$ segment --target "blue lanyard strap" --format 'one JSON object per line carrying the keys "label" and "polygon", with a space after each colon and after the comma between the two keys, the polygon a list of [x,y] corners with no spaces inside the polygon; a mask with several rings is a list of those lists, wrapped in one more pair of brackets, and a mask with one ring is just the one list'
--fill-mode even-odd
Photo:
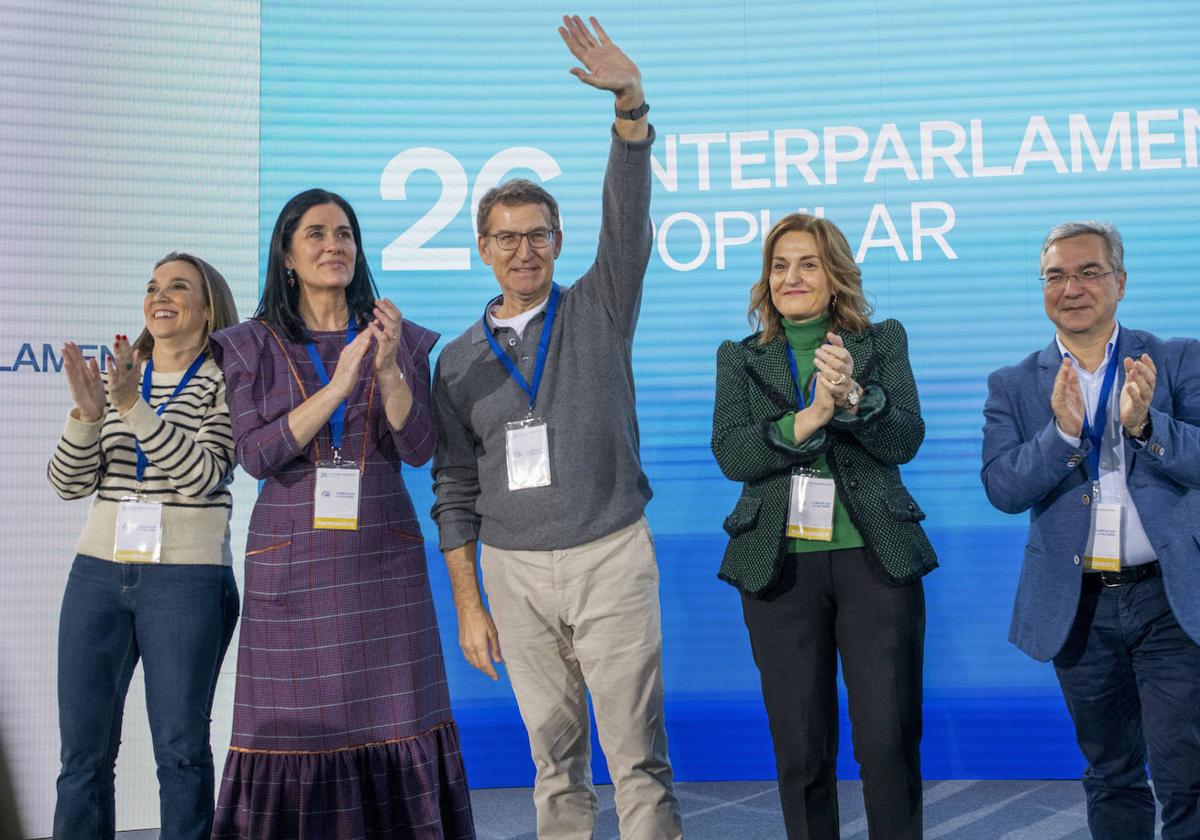
{"label": "blue lanyard strap", "polygon": [[807,404],[806,402],[800,380],[797,362],[791,346],[787,343],[786,348],[793,379],[796,385],[797,403],[798,409],[803,409],[814,401],[817,384],[817,379],[818,373],[816,370],[811,378]]}
{"label": "blue lanyard strap", "polygon": [[[155,409],[157,415],[162,416],[167,405],[181,393],[202,365],[206,357],[206,353],[202,351],[187,369],[169,397]],[[142,399],[149,405],[152,389],[153,362],[151,358],[145,366],[142,380],[141,393]],[[139,443],[135,440],[136,466],[136,480],[139,484],[143,482],[145,470],[149,462]]]}
{"label": "blue lanyard strap", "polygon": [[[334,451],[335,459],[339,458],[344,429],[344,424],[347,405],[347,400],[342,400],[329,418],[329,424],[331,439],[331,444]],[[318,353],[315,342],[309,341],[306,345],[306,349],[314,368],[316,374],[322,386],[327,386],[330,382],[330,377]],[[347,325],[345,342],[346,346],[353,342],[357,334],[357,327],[352,313]]]}
{"label": "blue lanyard strap", "polygon": [[1089,440],[1091,445],[1087,455],[1088,468],[1092,482],[1100,481],[1099,463],[1102,443],[1107,425],[1108,406],[1119,363],[1119,358],[1114,347],[1104,375],[1098,399],[1093,423],[1088,422],[1086,406],[1083,421],[1083,437]]}
{"label": "blue lanyard strap", "polygon": [[524,376],[493,335],[488,323],[486,308],[482,321],[483,331],[494,354],[529,398],[529,411],[532,415],[548,355],[548,348],[560,293],[559,285],[552,283],[538,346],[534,367],[532,383],[527,382]]}

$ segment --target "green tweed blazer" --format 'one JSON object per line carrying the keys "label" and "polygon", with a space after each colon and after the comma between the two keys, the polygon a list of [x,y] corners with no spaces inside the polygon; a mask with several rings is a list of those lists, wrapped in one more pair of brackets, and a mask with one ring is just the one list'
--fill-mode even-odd
{"label": "green tweed blazer", "polygon": [[887,319],[858,334],[839,332],[854,361],[854,377],[864,389],[857,414],[838,410],[828,425],[797,445],[789,444],[780,434],[775,421],[796,407],[796,389],[786,354],[786,341],[782,336],[764,345],[756,333],[739,342],[725,341],[718,348],[712,450],[725,477],[743,483],[742,495],[723,525],[730,538],[718,576],[749,595],[764,595],[778,578],[786,551],[786,522],[792,472],[824,454],[835,481],[838,496],[864,540],[869,555],[884,580],[895,585],[909,584],[938,566],[935,553],[919,522],[926,517],[901,481],[898,465],[913,459],[925,435],[917,391],[907,353],[907,336],[900,322]]}

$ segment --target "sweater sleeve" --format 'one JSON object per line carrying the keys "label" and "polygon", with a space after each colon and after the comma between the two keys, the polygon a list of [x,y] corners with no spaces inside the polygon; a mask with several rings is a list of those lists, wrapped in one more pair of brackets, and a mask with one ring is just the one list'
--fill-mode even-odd
{"label": "sweater sleeve", "polygon": [[613,132],[603,188],[601,228],[595,261],[574,287],[597,300],[622,336],[632,339],[638,318],[646,270],[653,243],[653,234],[649,213],[651,190],[650,150],[655,138],[652,126],[649,136],[641,141],[625,141]]}
{"label": "sweater sleeve", "polygon": [[481,518],[476,509],[476,502],[480,493],[477,442],[474,434],[460,415],[450,393],[444,373],[445,351],[435,369],[433,384],[433,401],[437,425],[436,448],[432,472],[435,501],[431,514],[439,529],[439,545],[442,551],[449,551],[478,538]]}
{"label": "sweater sleeve", "polygon": [[228,409],[226,405],[224,380],[219,370],[213,365],[205,372],[216,380],[216,387],[210,402],[205,408],[195,435],[190,435],[182,428],[159,414],[141,398],[120,418],[132,431],[148,461],[160,470],[178,494],[194,498],[202,498],[210,495],[225,485],[232,476],[234,449]]}
{"label": "sweater sleeve", "polygon": [[61,498],[69,500],[83,498],[92,494],[99,486],[103,473],[103,462],[100,443],[100,433],[103,420],[87,423],[69,415],[65,427],[47,467],[47,476],[53,489]]}

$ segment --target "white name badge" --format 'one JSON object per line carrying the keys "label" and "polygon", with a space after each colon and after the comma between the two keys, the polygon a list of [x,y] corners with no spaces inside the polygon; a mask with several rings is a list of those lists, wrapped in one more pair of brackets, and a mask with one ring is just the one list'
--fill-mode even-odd
{"label": "white name badge", "polygon": [[789,538],[823,541],[832,541],[834,506],[836,497],[835,482],[830,478],[823,478],[811,474],[799,473],[792,476],[787,534]]}
{"label": "white name badge", "polygon": [[352,464],[341,462],[335,465],[317,465],[314,498],[314,529],[357,530],[358,520],[360,471]]}
{"label": "white name badge", "polygon": [[162,504],[130,497],[121,500],[118,509],[114,549],[114,561],[122,563],[156,563],[161,561]]}
{"label": "white name badge", "polygon": [[1091,531],[1085,558],[1085,568],[1094,571],[1119,571],[1121,560],[1121,535],[1122,505],[1118,503],[1093,503],[1092,508]]}
{"label": "white name badge", "polygon": [[509,490],[527,489],[551,485],[551,479],[547,424],[541,418],[528,418],[524,420],[507,423],[505,429],[506,453]]}

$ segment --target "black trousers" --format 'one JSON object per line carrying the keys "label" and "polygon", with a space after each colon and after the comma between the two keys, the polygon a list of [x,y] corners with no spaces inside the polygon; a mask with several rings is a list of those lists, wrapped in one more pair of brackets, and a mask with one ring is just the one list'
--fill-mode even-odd
{"label": "black trousers", "polygon": [[854,755],[860,765],[869,837],[873,840],[911,840],[922,836],[922,786],[919,748],[922,729],[922,678],[925,608],[921,581],[902,586],[889,585],[870,567],[865,549],[845,549],[787,556],[780,580],[762,599],[743,595],[744,617],[758,668],[776,756],[781,805],[789,840],[836,840],[840,835],[835,771],[838,745],[837,657],[840,652],[848,697]]}

